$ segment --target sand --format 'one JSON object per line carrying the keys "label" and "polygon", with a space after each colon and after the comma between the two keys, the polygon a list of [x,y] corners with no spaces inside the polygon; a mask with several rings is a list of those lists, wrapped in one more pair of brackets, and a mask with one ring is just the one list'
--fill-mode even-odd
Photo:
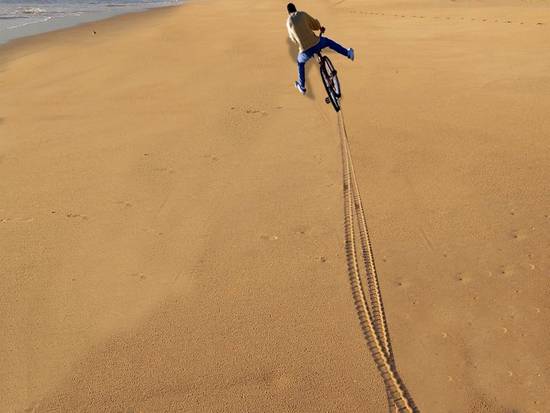
{"label": "sand", "polygon": [[[346,273],[341,157],[336,114],[323,101],[323,90],[313,62],[308,69],[310,98],[301,97],[291,85],[295,77],[294,50],[286,39],[284,3],[268,0],[257,2],[211,0],[126,16],[16,41],[0,48],[0,330],[0,412],[87,411],[388,412],[384,387],[360,330]],[[357,50],[355,63],[334,55],[344,93],[343,110],[372,239],[395,358],[401,375],[421,412],[550,412],[549,388],[550,262],[550,118],[550,2],[419,1],[397,2],[347,0],[299,2],[327,27],[327,35]]]}

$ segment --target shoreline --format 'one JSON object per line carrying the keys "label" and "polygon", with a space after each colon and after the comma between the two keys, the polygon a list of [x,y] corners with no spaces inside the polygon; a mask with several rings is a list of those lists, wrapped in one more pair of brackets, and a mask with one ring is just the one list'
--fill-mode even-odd
{"label": "shoreline", "polygon": [[[26,34],[9,39],[5,41],[0,41],[0,56],[7,49],[24,45],[28,42],[33,42],[42,37],[46,38],[49,35],[57,35],[60,33],[66,33],[71,31],[102,24],[113,21],[115,19],[126,19],[135,16],[149,15],[149,13],[155,13],[164,12],[188,4],[190,1],[185,1],[178,4],[147,8],[135,10],[130,10],[119,13],[100,12],[96,13],[89,13],[96,16],[100,15],[104,17],[86,19],[85,15],[72,18],[68,17],[65,19],[70,19],[74,21],[67,25],[63,24],[58,27],[39,32]],[[45,23],[36,23],[37,26]]]}

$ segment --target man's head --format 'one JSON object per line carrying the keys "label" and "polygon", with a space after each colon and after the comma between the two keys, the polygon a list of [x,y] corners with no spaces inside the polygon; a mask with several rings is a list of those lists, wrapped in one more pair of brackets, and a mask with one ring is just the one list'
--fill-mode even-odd
{"label": "man's head", "polygon": [[297,11],[296,6],[292,3],[288,3],[287,6],[287,10],[289,14],[291,14]]}

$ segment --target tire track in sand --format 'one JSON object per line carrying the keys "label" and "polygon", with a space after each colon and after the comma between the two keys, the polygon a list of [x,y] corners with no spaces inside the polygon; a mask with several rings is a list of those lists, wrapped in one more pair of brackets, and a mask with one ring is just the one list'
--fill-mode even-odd
{"label": "tire track in sand", "polygon": [[[343,172],[345,248],[348,271],[348,275],[355,307],[363,334],[367,342],[367,346],[382,377],[386,390],[390,411],[395,411],[401,413],[420,413],[398,372],[394,360],[374,259],[371,243],[350,150],[349,141],[342,110],[338,114],[338,128],[341,144]],[[362,278],[357,255],[356,236],[355,227],[358,226],[366,283],[366,288]]]}

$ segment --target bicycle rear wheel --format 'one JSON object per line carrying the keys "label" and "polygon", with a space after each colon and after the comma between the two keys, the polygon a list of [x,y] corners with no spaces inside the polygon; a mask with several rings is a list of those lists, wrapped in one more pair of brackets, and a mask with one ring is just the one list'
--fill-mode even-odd
{"label": "bicycle rear wheel", "polygon": [[320,62],[320,69],[321,77],[330,101],[332,104],[336,112],[340,111],[340,105],[339,101],[341,94],[340,86],[336,71],[329,58],[323,55]]}

